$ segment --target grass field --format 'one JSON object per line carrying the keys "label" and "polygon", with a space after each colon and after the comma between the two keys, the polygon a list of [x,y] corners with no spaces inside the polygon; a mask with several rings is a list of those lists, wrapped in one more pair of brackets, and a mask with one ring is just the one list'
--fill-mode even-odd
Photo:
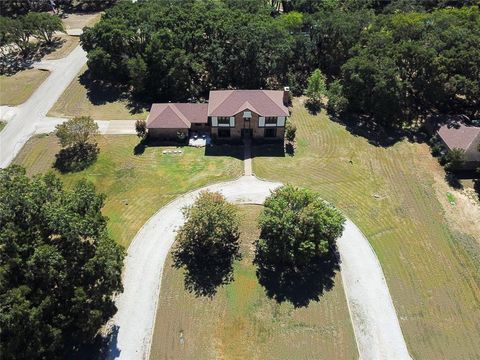
{"label": "grass field", "polygon": [[[224,156],[204,156],[204,149],[182,147],[183,155],[163,155],[162,151],[166,147],[148,147],[142,155],[134,155],[133,150],[138,141],[136,136],[125,135],[99,136],[99,145],[101,149],[97,162],[82,172],[60,176],[67,186],[80,179],[85,178],[93,182],[98,191],[108,195],[103,212],[109,218],[109,230],[116,241],[127,247],[141,226],[161,207],[179,195],[212,182],[234,178],[241,175],[243,169],[241,160],[237,160],[243,149],[231,150],[236,157]],[[30,138],[13,163],[26,166],[29,175],[52,170],[52,165],[59,148],[55,135]]]}
{"label": "grass field", "polygon": [[146,119],[148,114],[145,110],[137,113],[131,110],[126,100],[119,100],[115,95],[113,90],[103,89],[99,86],[94,86],[90,89],[84,84],[82,84],[82,76],[86,70],[86,66],[71,83],[50,111],[47,116],[60,117],[89,116],[98,120],[127,120]]}
{"label": "grass field", "polygon": [[62,35],[58,37],[61,44],[57,49],[50,53],[45,56],[42,60],[54,60],[63,58],[67,56],[78,46],[80,42],[80,38],[77,36]]}
{"label": "grass field", "polygon": [[27,69],[10,76],[0,75],[0,105],[9,105],[14,106],[19,105],[26,101],[32,94],[42,83],[49,75],[49,71],[40,70],[31,68],[33,69]]}
{"label": "grass field", "polygon": [[[314,189],[344,212],[361,228],[372,244],[381,262],[410,352],[414,359],[480,359],[480,249],[474,238],[480,238],[477,224],[465,223],[458,203],[454,209],[448,202],[443,179],[442,170],[430,154],[428,146],[404,141],[387,148],[371,146],[366,139],[352,135],[342,126],[329,120],[323,113],[315,116],[309,114],[296,98],[291,120],[297,125],[297,148],[294,156],[278,157],[261,157],[266,149],[254,148],[253,168],[256,175]],[[457,216],[456,221],[466,225],[454,228],[445,216],[444,203],[451,208],[448,216]]]}
{"label": "grass field", "polygon": [[169,256],[163,273],[162,288],[158,307],[150,359],[286,359],[357,359],[358,355],[340,275],[336,276],[336,284],[332,290],[324,295],[319,302],[311,302],[307,308],[296,309],[289,303],[278,304],[273,300],[267,298],[262,287],[258,284],[255,272],[255,268],[252,264],[253,254],[252,242],[258,237],[257,218],[262,208],[261,206],[239,206],[241,221],[241,251],[244,259],[234,265],[234,281],[226,286],[221,288],[213,299],[198,298],[184,290],[182,270],[172,269],[172,261]]}
{"label": "grass field", "polygon": [[66,17],[62,19],[65,29],[81,29],[86,26],[90,27],[99,21],[101,17],[101,13],[100,12],[96,13],[88,13],[66,14]]}
{"label": "grass field", "polygon": [[5,121],[1,121],[0,119],[0,132],[3,130],[6,125],[6,122]]}

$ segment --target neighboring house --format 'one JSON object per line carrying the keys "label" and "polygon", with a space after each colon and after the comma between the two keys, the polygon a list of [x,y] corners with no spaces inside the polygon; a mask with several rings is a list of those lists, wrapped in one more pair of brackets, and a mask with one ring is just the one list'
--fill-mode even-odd
{"label": "neighboring house", "polygon": [[266,90],[228,90],[210,91],[209,104],[171,103],[153,104],[147,120],[147,127],[150,135],[159,138],[169,140],[177,139],[181,140],[191,132],[208,133],[213,139],[230,140],[238,140],[244,138],[252,138],[256,140],[284,140],[285,124],[289,115],[288,102],[289,95],[287,87],[284,91]]}
{"label": "neighboring house", "polygon": [[480,164],[480,153],[479,149],[480,143],[480,127],[472,126],[468,126],[462,123],[460,123],[455,125],[447,124],[441,126],[437,132],[439,138],[448,151],[457,148],[464,150],[465,154],[464,158],[465,162],[463,168],[468,169],[476,169]]}

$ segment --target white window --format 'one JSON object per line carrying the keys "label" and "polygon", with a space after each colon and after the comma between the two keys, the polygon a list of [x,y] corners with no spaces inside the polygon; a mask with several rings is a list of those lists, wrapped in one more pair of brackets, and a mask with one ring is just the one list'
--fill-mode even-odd
{"label": "white window", "polygon": [[231,122],[230,117],[218,117],[217,119],[219,128],[220,127],[230,127]]}
{"label": "white window", "polygon": [[233,117],[230,117],[230,121],[229,123],[230,127],[235,127],[235,117],[231,116]]}
{"label": "white window", "polygon": [[251,112],[249,111],[244,111],[243,116],[243,118],[248,118],[248,119],[252,117]]}
{"label": "white window", "polygon": [[265,117],[260,116],[259,119],[259,125],[260,127],[264,127],[265,125]]}
{"label": "white window", "polygon": [[217,117],[213,117],[212,116],[211,121],[213,127],[217,127],[218,126],[218,122]]}
{"label": "white window", "polygon": [[277,124],[277,126],[281,127],[285,126],[285,117],[278,117]]}

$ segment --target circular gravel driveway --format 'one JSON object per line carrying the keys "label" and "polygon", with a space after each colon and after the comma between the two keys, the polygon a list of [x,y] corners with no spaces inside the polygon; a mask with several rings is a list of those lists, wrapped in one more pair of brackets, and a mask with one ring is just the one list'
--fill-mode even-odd
{"label": "circular gravel driveway", "polygon": [[[220,191],[228,201],[239,204],[262,204],[271,191],[280,186],[280,183],[262,181],[253,176],[244,176],[236,180],[210,185],[179,197],[161,209],[147,221],[137,234],[128,250],[123,276],[124,291],[116,300],[118,311],[111,321],[112,334],[109,346],[108,358],[129,360],[148,359],[152,339],[157,303],[159,296],[163,269],[166,258],[175,238],[175,232],[184,222],[182,208],[192,204],[201,190]],[[337,242],[341,258],[341,273],[359,352],[361,359],[410,359],[383,273],[379,262],[368,241],[354,224],[348,220],[343,235]]]}

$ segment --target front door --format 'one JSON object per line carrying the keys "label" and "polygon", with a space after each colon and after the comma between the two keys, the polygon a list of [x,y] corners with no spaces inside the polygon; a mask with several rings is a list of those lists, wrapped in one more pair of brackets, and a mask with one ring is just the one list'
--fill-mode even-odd
{"label": "front door", "polygon": [[252,131],[253,133],[252,129],[249,128],[245,128],[241,130],[241,134],[242,138],[246,138],[248,139],[252,137]]}

